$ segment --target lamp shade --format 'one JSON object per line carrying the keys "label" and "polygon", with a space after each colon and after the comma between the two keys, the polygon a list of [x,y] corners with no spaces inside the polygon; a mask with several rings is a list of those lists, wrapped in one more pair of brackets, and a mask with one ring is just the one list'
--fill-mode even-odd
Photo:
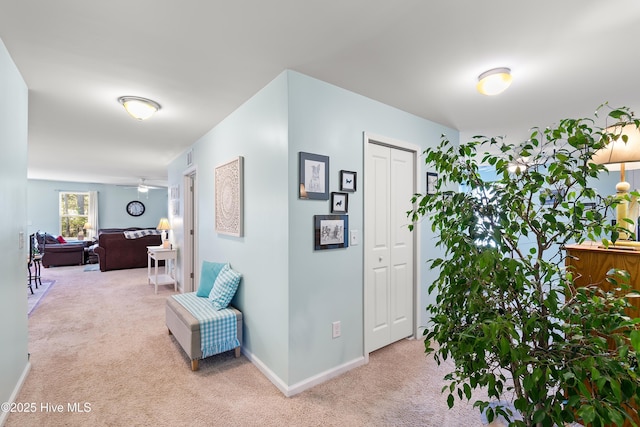
{"label": "lamp shade", "polygon": [[161,108],[159,104],[152,100],[145,98],[133,96],[124,96],[117,99],[128,113],[134,118],[138,120],[144,120],[149,118]]}
{"label": "lamp shade", "polygon": [[159,223],[157,227],[158,230],[170,230],[171,228],[169,222],[167,218],[161,218]]}
{"label": "lamp shade", "polygon": [[[618,164],[633,162],[640,162],[640,130],[633,124],[628,124],[624,125],[614,125],[607,128],[605,132],[620,136],[616,139],[611,141],[604,147],[595,153],[591,160],[597,164],[603,164],[607,165]],[[627,164],[627,169],[633,169],[628,165]]]}
{"label": "lamp shade", "polygon": [[491,96],[499,94],[506,90],[510,85],[512,81],[511,70],[505,67],[496,68],[486,71],[479,75],[476,89],[482,94]]}
{"label": "lamp shade", "polygon": [[83,225],[83,229],[87,230],[92,229],[92,225],[91,224],[87,222],[88,223],[86,223]]}

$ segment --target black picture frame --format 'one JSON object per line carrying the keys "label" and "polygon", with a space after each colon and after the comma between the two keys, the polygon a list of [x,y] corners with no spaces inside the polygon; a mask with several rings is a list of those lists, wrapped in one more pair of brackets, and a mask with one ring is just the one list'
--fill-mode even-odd
{"label": "black picture frame", "polygon": [[314,250],[324,250],[344,248],[348,248],[348,215],[314,215]]}
{"label": "black picture frame", "polygon": [[436,194],[436,187],[438,179],[438,174],[434,172],[427,172],[426,175],[426,194],[428,195],[432,195]]}
{"label": "black picture frame", "polygon": [[344,192],[331,192],[331,213],[348,213],[348,193]]}
{"label": "black picture frame", "polygon": [[357,173],[353,171],[341,170],[340,173],[340,191],[349,192],[355,192],[357,188]]}
{"label": "black picture frame", "polygon": [[329,200],[329,157],[327,156],[303,152],[299,152],[299,198],[302,199]]}

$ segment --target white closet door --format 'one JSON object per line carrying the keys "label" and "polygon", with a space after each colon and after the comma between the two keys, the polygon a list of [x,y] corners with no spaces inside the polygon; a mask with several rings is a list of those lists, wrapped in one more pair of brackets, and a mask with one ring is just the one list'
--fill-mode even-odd
{"label": "white closet door", "polygon": [[365,251],[367,271],[365,271],[365,333],[366,351],[370,352],[411,335],[413,331],[414,286],[414,237],[407,227],[406,212],[411,209],[410,199],[414,193],[415,173],[415,153],[378,144],[369,143],[366,167],[365,198]]}

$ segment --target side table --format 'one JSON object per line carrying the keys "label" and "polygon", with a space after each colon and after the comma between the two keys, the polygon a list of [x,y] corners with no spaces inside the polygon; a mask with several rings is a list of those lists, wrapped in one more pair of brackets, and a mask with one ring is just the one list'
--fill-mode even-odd
{"label": "side table", "polygon": [[[153,284],[155,287],[155,292],[157,295],[158,286],[174,284],[174,291],[177,291],[177,282],[171,273],[173,265],[176,261],[177,253],[177,249],[166,249],[161,246],[147,246],[148,254],[148,284]],[[161,260],[165,260],[164,273],[159,274],[158,269],[158,265]],[[152,259],[155,263],[153,274],[151,267]]]}

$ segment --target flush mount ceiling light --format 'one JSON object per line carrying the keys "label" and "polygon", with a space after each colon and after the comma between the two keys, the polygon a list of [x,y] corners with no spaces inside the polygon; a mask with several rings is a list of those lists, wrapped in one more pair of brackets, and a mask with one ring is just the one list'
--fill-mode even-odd
{"label": "flush mount ceiling light", "polygon": [[140,97],[132,96],[123,96],[118,98],[118,102],[120,102],[128,113],[134,118],[138,120],[144,120],[149,118],[161,108],[159,104],[152,100]]}
{"label": "flush mount ceiling light", "polygon": [[482,94],[491,96],[496,95],[501,93],[509,87],[512,81],[511,70],[505,67],[495,68],[484,72],[478,76],[477,90]]}

